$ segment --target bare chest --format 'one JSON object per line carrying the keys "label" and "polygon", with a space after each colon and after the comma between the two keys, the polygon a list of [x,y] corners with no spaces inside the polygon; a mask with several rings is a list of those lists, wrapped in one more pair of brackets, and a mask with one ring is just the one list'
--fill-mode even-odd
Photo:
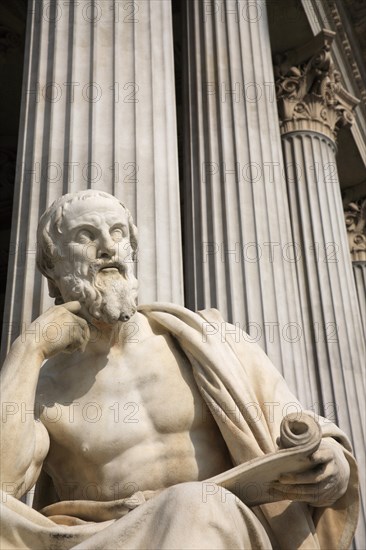
{"label": "bare chest", "polygon": [[111,354],[107,357],[87,357],[79,364],[48,376],[40,385],[39,402],[42,421],[46,426],[55,445],[75,450],[87,455],[99,456],[99,460],[108,461],[111,455],[120,454],[143,442],[161,439],[168,435],[188,432],[196,430],[207,421],[207,411],[194,380],[190,364],[169,336],[155,336],[142,343],[132,345],[122,353]]}

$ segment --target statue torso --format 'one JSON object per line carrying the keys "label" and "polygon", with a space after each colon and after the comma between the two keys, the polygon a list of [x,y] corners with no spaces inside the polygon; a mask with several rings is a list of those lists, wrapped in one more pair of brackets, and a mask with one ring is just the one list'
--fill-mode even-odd
{"label": "statue torso", "polygon": [[137,314],[139,329],[134,338],[120,346],[115,346],[106,353],[96,353],[92,346],[83,354],[63,355],[48,363],[43,369],[38,389],[38,400],[42,420],[49,432],[51,441],[50,450],[45,462],[46,471],[51,475],[61,499],[111,500],[126,497],[138,490],[155,490],[181,482],[205,479],[232,466],[224,441],[197,388],[189,362],[170,334],[154,333],[144,316]]}

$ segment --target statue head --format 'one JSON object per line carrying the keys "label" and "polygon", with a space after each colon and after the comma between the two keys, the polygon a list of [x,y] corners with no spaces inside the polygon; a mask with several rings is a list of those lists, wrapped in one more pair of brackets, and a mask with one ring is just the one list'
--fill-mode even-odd
{"label": "statue head", "polygon": [[42,216],[39,222],[37,233],[37,267],[48,280],[50,296],[55,298],[55,303],[59,304],[76,299],[82,304],[81,314],[91,321],[95,319],[111,324],[121,321],[126,321],[136,312],[137,280],[134,275],[134,263],[137,247],[137,229],[133,223],[132,216],[123,203],[111,195],[102,191],[88,190],[62,196],[53,203]]}

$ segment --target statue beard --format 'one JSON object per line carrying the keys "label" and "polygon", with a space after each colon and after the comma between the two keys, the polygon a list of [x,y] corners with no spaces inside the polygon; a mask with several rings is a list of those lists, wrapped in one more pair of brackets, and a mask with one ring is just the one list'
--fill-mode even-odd
{"label": "statue beard", "polygon": [[83,305],[81,312],[89,321],[97,320],[112,325],[120,321],[125,322],[129,320],[136,311],[136,306],[138,283],[134,275],[132,263],[108,262],[104,260],[97,260],[89,265],[88,273],[84,276],[75,265],[70,266],[74,273],[64,273],[60,278],[59,285],[64,301],[78,300]]}

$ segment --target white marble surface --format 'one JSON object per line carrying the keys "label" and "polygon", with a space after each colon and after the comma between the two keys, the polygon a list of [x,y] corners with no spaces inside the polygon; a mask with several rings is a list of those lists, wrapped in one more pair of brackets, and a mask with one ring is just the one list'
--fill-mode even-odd
{"label": "white marble surface", "polygon": [[29,323],[49,302],[47,288],[35,270],[35,234],[39,216],[51,202],[65,193],[91,188],[107,191],[127,202],[139,226],[140,234],[146,245],[138,257],[138,274],[143,287],[140,298],[146,302],[158,299],[183,303],[183,280],[178,169],[171,5],[166,0],[125,4],[111,0],[104,0],[93,13],[90,3],[55,3],[53,8],[45,0],[31,0],[28,11],[29,17],[26,39],[22,107],[11,241],[14,245],[14,254],[10,256],[5,317],[9,324],[3,334],[2,349],[4,354],[23,323]]}
{"label": "white marble surface", "polygon": [[[1,371],[1,514],[4,524],[1,535],[3,548],[51,548],[56,542],[61,550],[84,548],[166,548],[272,548],[322,548],[326,542],[349,544],[357,519],[357,492],[356,469],[347,438],[335,425],[320,417],[310,423],[314,439],[305,442],[302,408],[264,352],[243,333],[240,343],[230,336],[230,325],[212,334],[215,324],[226,325],[216,310],[196,314],[175,304],[159,303],[136,307],[136,282],[130,264],[130,248],[136,249],[136,229],[126,208],[117,199],[102,192],[88,191],[60,197],[41,218],[38,233],[40,247],[36,261],[58,303],[34,320],[29,330],[14,342]],[[242,463],[261,464],[271,489],[260,501],[260,510],[249,508],[247,499],[218,486],[224,472]],[[36,504],[41,513],[18,501],[37,481],[41,473],[51,479],[57,498],[52,499],[44,484],[37,489]],[[296,449],[279,451],[288,457],[280,467],[277,454],[279,435],[283,445],[308,444],[306,456],[298,456],[299,470],[289,457],[296,457]],[[289,402],[298,408],[286,428],[281,421],[287,415]],[[311,514],[318,515],[314,525]]]}
{"label": "white marble surface", "polygon": [[[360,468],[361,485],[364,499],[365,479],[365,408],[364,404],[365,388],[365,342],[343,214],[343,208],[336,166],[335,145],[326,137],[317,133],[303,131],[282,136],[285,160],[298,168],[288,171],[288,188],[294,236],[309,253],[296,265],[304,322],[306,329],[304,333],[308,352],[314,356],[323,406],[326,415],[337,422],[350,436]],[[363,540],[364,523],[361,519],[359,538]],[[316,171],[308,167],[316,167]]]}
{"label": "white marble surface", "polygon": [[304,402],[310,407],[317,398],[316,380],[311,356],[306,353],[302,332],[303,328],[293,258],[295,253],[291,231],[277,110],[269,34],[264,3],[257,3],[257,18],[254,7],[247,16],[243,5],[232,6],[224,2],[213,4],[187,1],[186,12],[188,29],[185,104],[187,127],[185,164],[186,168],[185,186],[186,304],[193,310],[205,307],[217,307],[227,319],[252,335],[284,375],[291,389],[301,394]]}

